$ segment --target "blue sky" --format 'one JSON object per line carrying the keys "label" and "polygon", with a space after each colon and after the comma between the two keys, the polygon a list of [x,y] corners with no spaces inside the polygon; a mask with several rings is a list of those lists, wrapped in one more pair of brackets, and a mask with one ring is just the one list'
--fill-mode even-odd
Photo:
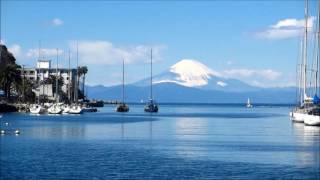
{"label": "blue sky", "polygon": [[[253,85],[266,86],[289,86],[295,84],[295,71],[299,50],[301,23],[304,16],[304,1],[298,1],[172,1],[151,1],[57,1],[1,1],[1,39],[15,55],[18,62],[31,67],[35,65],[39,40],[41,40],[44,57],[55,60],[55,48],[61,49],[60,62],[61,66],[67,65],[66,54],[70,48],[72,53],[72,63],[75,64],[75,42],[78,41],[80,64],[89,66],[88,83],[92,85],[96,84],[111,85],[121,83],[121,65],[122,57],[127,58],[126,76],[127,82],[133,82],[148,76],[149,49],[153,46],[155,62],[155,74],[163,71],[182,59],[194,59],[203,63],[212,69],[223,73],[226,77],[237,78]],[[311,16],[315,16],[316,1],[310,3]],[[315,26],[314,22],[309,26]],[[314,18],[309,19],[313,22]]]}

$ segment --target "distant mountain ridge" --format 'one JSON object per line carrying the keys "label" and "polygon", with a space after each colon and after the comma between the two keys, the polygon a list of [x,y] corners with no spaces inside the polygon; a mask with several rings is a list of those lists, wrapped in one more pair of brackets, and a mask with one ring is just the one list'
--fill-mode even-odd
{"label": "distant mountain ridge", "polygon": [[[173,83],[162,83],[154,85],[154,97],[158,102],[163,103],[246,103],[248,97],[251,99],[252,103],[286,103],[290,104],[295,103],[296,93],[296,88],[276,88],[264,89],[256,91],[242,92],[227,92],[215,90],[209,90],[194,88],[187,87]],[[88,87],[88,96],[91,98],[107,100],[121,100],[121,86],[119,85],[117,86],[106,87],[96,86]],[[144,87],[131,85],[127,85],[125,91],[125,100],[128,102],[133,102],[137,103],[142,101],[144,102],[148,99],[150,95],[149,91],[149,87]]]}
{"label": "distant mountain ridge", "polygon": [[[296,88],[262,88],[252,86],[239,80],[226,78],[199,62],[194,60],[185,59],[170,67],[169,69],[153,77],[154,97],[159,103],[245,103],[249,97],[253,103],[294,103],[296,98]],[[125,98],[127,102],[139,102],[148,100],[150,95],[150,77],[125,86]],[[99,85],[100,86],[88,86],[88,94],[89,98],[109,100],[121,100],[121,85],[107,87]]]}

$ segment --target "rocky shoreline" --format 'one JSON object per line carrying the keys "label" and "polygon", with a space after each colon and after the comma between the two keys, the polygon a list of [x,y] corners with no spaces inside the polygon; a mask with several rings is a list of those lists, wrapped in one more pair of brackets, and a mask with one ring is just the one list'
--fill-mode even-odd
{"label": "rocky shoreline", "polygon": [[15,105],[4,103],[0,103],[0,113],[15,112],[19,111],[18,110],[18,107]]}

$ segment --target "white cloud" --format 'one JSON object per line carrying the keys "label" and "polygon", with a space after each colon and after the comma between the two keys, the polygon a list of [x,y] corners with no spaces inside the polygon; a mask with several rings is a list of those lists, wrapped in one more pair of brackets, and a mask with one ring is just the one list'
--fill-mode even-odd
{"label": "white cloud", "polygon": [[63,21],[61,19],[57,18],[54,18],[50,20],[45,23],[46,25],[50,26],[59,27],[57,26],[62,26],[63,25]]}
{"label": "white cloud", "polygon": [[227,86],[227,83],[226,83],[222,81],[218,81],[217,84],[218,85],[223,87]]}
{"label": "white cloud", "polygon": [[59,26],[63,25],[64,22],[60,19],[59,18],[55,18],[51,20],[50,23],[52,26]]}
{"label": "white cloud", "polygon": [[285,86],[289,86],[288,82],[283,81],[287,77],[283,77],[281,72],[275,71],[277,70],[267,69],[228,69],[230,70],[225,70],[221,72],[225,78],[229,78],[236,79],[240,80],[254,86],[265,87],[274,87]]}
{"label": "white cloud", "polygon": [[[279,21],[275,24],[270,26],[264,30],[256,33],[255,35],[260,38],[267,39],[285,39],[297,37],[302,35],[305,25],[305,19],[299,19],[290,18],[282,20]],[[308,22],[307,26],[310,33],[313,29],[314,25],[315,17],[312,16],[308,18]]]}
{"label": "white cloud", "polygon": [[275,80],[280,77],[282,73],[271,69],[264,69],[260,70],[248,69],[232,69],[228,70],[224,70],[222,73],[225,77],[230,78],[235,78],[237,79],[242,78],[246,78],[257,77],[269,80]]}
{"label": "white cloud", "polygon": [[0,44],[4,45],[5,43],[5,41],[1,39],[0,40]]}
{"label": "white cloud", "polygon": [[227,60],[227,65],[233,65],[235,63],[233,61],[229,60],[228,62]]}
{"label": "white cloud", "polygon": [[21,46],[17,44],[14,44],[8,47],[9,52],[11,52],[15,58],[18,58],[22,55]]}
{"label": "white cloud", "polygon": [[[80,62],[87,64],[117,64],[121,63],[123,58],[127,64],[137,63],[144,62],[147,60],[149,61],[150,53],[150,49],[153,48],[153,57],[155,61],[160,60],[161,58],[161,52],[165,47],[160,45],[152,46],[140,45],[124,47],[118,47],[110,42],[106,41],[95,41],[79,41],[78,46],[79,58]],[[70,48],[73,53],[76,53],[77,47],[75,42],[70,42]]]}
{"label": "white cloud", "polygon": [[[50,57],[55,56],[57,55],[57,49],[51,48],[53,49],[49,49],[44,48],[40,49],[40,57],[42,58],[46,58]],[[39,49],[29,49],[26,54],[27,57],[30,58],[38,58],[39,56]],[[60,55],[63,53],[63,52],[64,51],[59,49],[58,51],[58,55]]]}

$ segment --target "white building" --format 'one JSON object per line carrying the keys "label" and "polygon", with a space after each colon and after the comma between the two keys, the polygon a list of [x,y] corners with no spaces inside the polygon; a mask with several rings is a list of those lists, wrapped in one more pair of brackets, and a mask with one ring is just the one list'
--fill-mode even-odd
{"label": "white building", "polygon": [[[46,96],[49,100],[53,100],[55,99],[53,87],[53,83],[47,83],[46,80],[51,76],[55,76],[62,77],[63,79],[63,85],[61,88],[63,93],[64,92],[69,98],[70,96],[71,100],[74,95],[74,90],[76,79],[76,75],[77,71],[76,69],[60,68],[56,69],[55,67],[51,68],[51,61],[49,60],[38,60],[36,68],[23,68],[21,76],[25,76],[25,79],[30,80],[35,86],[34,91],[37,97],[40,95],[38,94]],[[70,93],[69,91],[70,88]]]}

